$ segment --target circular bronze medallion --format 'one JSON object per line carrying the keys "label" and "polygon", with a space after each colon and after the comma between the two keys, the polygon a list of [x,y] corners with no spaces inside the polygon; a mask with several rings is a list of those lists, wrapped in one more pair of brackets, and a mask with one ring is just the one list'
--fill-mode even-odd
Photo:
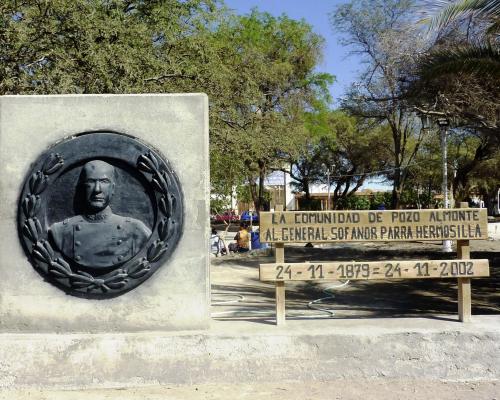
{"label": "circular bronze medallion", "polygon": [[19,202],[18,219],[19,235],[29,259],[37,271],[49,281],[70,294],[81,297],[98,299],[115,297],[134,288],[150,277],[172,254],[182,234],[183,218],[183,197],[178,179],[166,160],[155,150],[141,141],[123,134],[111,132],[94,132],[80,134],[55,145],[39,157],[25,181]]}

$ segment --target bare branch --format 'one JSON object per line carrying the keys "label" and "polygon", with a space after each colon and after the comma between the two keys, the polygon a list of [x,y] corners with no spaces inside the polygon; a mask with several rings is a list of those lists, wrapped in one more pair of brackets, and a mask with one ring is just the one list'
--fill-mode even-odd
{"label": "bare branch", "polygon": [[161,81],[167,79],[173,79],[177,78],[184,79],[189,79],[193,80],[197,77],[193,75],[186,75],[178,73],[177,74],[173,73],[171,74],[166,74],[155,77],[145,78],[144,80],[145,82],[154,81]]}

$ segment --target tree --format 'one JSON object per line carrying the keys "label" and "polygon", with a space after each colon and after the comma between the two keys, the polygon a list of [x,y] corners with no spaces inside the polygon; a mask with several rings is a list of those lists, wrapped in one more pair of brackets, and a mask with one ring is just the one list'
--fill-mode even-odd
{"label": "tree", "polygon": [[[419,208],[435,208],[434,195],[441,193],[442,175],[442,169],[440,140],[440,136],[437,131],[432,131],[429,135],[428,139],[421,145],[413,163],[407,167],[407,184],[402,193],[402,202],[406,208],[413,205]],[[450,182],[453,175],[453,168],[449,167],[448,171],[450,175]],[[451,139],[448,144],[449,154],[451,153]],[[449,159],[453,159],[450,155]]]}
{"label": "tree", "polygon": [[314,73],[314,69],[321,57],[323,39],[312,32],[311,27],[303,21],[295,21],[283,16],[276,18],[266,13],[260,13],[254,10],[249,15],[235,17],[220,26],[215,34],[219,43],[230,43],[231,48],[227,48],[226,58],[230,62],[225,66],[232,71],[226,75],[228,96],[225,110],[218,114],[219,126],[224,124],[231,129],[216,129],[213,133],[213,144],[215,148],[227,148],[233,158],[244,165],[256,210],[262,210],[264,196],[264,178],[271,169],[280,167],[277,163],[281,152],[292,152],[294,148],[303,144],[304,131],[302,118],[303,112],[319,97],[327,97],[327,86],[334,78],[327,74]]}
{"label": "tree", "polygon": [[468,192],[471,188],[471,179],[477,175],[476,169],[495,156],[498,148],[500,107],[498,101],[500,93],[500,51],[498,39],[498,0],[456,0],[441,2],[428,1],[422,9],[427,15],[426,21],[430,31],[430,47],[419,58],[414,74],[408,77],[409,87],[406,95],[410,104],[422,113],[435,118],[446,118],[450,123],[450,159],[454,160],[452,180],[455,199],[464,199],[468,197]]}
{"label": "tree", "polygon": [[489,210],[489,213],[498,215],[500,213],[498,207],[498,199],[500,187],[499,185],[500,179],[500,153],[498,150],[494,156],[478,164],[470,174],[469,176],[468,191],[474,191],[481,195],[484,200],[485,204]]}
{"label": "tree", "polygon": [[[471,189],[477,186],[481,171],[485,172],[483,165],[498,156],[499,142],[495,136],[484,135],[475,130],[454,128],[448,131],[448,180],[451,184],[450,190],[456,203],[460,201],[465,201],[469,196]],[[403,193],[403,203],[412,203],[422,208],[426,208],[435,206],[433,199],[434,194],[441,193],[442,173],[441,152],[439,135],[434,134],[421,147],[413,165],[408,168],[408,188]],[[490,172],[483,178],[489,180]]]}
{"label": "tree", "polygon": [[284,16],[277,18],[254,11],[246,16],[233,16],[216,0],[126,0],[27,0],[21,1],[5,0],[0,7],[0,94],[115,93],[145,93],[206,92],[210,100],[210,146],[213,189],[222,195],[230,195],[235,185],[249,181],[257,210],[262,206],[264,193],[263,178],[273,165],[279,151],[298,145],[303,126],[300,116],[314,98],[327,95],[327,86],[333,79],[330,75],[313,72],[320,58],[323,40],[304,21],[295,21]]}
{"label": "tree", "polygon": [[437,13],[431,14],[429,21],[431,28],[443,29],[457,21],[473,17],[485,19],[487,22],[486,29],[491,33],[497,31],[499,27],[498,23],[500,16],[500,0],[449,0],[445,2],[434,2],[434,8],[437,9]]}
{"label": "tree", "polygon": [[[363,119],[348,115],[340,111],[332,112],[331,128],[335,135],[334,145],[326,145],[332,150],[323,152],[323,165],[334,167],[329,180],[333,186],[332,199],[334,205],[355,194],[371,175],[378,175],[378,171],[384,171],[390,163],[391,155],[386,144],[390,139],[389,131],[382,125],[366,123]],[[324,171],[319,182],[327,183]]]}
{"label": "tree", "polygon": [[302,118],[304,125],[303,143],[287,151],[281,151],[279,156],[283,159],[281,171],[289,174],[293,180],[292,186],[296,192],[304,192],[304,196],[301,207],[310,209],[313,208],[310,189],[311,185],[320,181],[325,169],[325,154],[334,150],[335,133],[331,128],[332,113],[324,102],[316,101],[314,105],[313,109],[304,113]]}
{"label": "tree", "polygon": [[282,168],[282,171],[288,173],[293,180],[292,182],[292,186],[295,192],[304,192],[304,198],[302,201],[302,208],[311,208],[312,201],[310,189],[312,184],[317,183],[320,179],[323,173],[324,165],[322,161],[323,151],[324,149],[321,143],[315,143],[309,140],[302,149],[301,154],[294,158],[287,156],[287,168]]}
{"label": "tree", "polygon": [[434,37],[429,50],[420,59],[416,75],[410,88],[410,95],[417,106],[431,112],[440,113],[453,121],[454,126],[460,126],[479,130],[486,134],[500,135],[500,129],[498,121],[500,110],[498,99],[500,92],[500,50],[498,36],[500,29],[500,3],[496,0],[456,0],[443,2],[429,2],[433,7],[423,9],[428,15],[427,21]]}
{"label": "tree", "polygon": [[208,86],[201,84],[211,78],[203,64],[211,50],[203,46],[205,37],[209,35],[209,26],[219,18],[215,0],[193,0],[185,3],[174,0],[157,1],[85,0],[29,0],[21,1],[5,0],[0,6],[0,60],[0,94],[97,93],[131,93],[185,91]]}
{"label": "tree", "polygon": [[399,208],[401,194],[406,183],[408,167],[413,162],[421,144],[425,137],[425,132],[421,129],[412,107],[408,105],[404,98],[407,85],[404,78],[409,75],[415,63],[418,52],[423,48],[423,42],[419,33],[409,22],[409,16],[412,4],[410,0],[359,0],[340,5],[331,16],[332,25],[342,36],[341,43],[352,48],[352,52],[361,55],[365,63],[366,67],[359,80],[346,95],[342,103],[343,108],[353,115],[377,122],[390,130],[392,138],[392,172],[393,187],[392,208]]}
{"label": "tree", "polygon": [[471,187],[471,180],[474,171],[482,165],[486,161],[493,159],[498,153],[500,142],[500,138],[492,135],[485,135],[476,130],[464,129],[459,128],[452,131],[449,149],[450,158],[454,163],[454,176],[452,177],[454,198],[458,200],[465,200],[469,195],[469,190]]}
{"label": "tree", "polygon": [[378,125],[365,124],[361,119],[348,115],[344,112],[338,111],[323,111],[307,114],[308,143],[299,154],[288,155],[288,168],[283,170],[289,173],[296,183],[296,188],[305,193],[304,200],[305,205],[311,202],[310,185],[316,183],[329,184],[333,187],[332,194],[332,205],[344,204],[343,200],[353,195],[362,185],[371,172],[383,170],[388,162],[389,155],[385,144],[388,139],[387,131]]}

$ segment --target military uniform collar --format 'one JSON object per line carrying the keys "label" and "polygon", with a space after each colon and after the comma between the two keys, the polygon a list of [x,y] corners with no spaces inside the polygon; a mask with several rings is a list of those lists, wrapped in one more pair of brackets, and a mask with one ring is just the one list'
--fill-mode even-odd
{"label": "military uniform collar", "polygon": [[112,211],[110,207],[108,206],[103,210],[95,214],[87,214],[83,215],[84,219],[90,222],[97,222],[102,221],[107,219],[112,215]]}

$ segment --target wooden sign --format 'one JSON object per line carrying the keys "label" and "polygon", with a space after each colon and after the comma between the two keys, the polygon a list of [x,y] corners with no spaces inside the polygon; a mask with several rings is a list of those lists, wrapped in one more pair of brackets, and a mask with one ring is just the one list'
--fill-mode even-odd
{"label": "wooden sign", "polygon": [[459,209],[402,210],[370,211],[320,211],[260,212],[260,242],[303,242],[345,242],[368,241],[400,241],[423,240],[458,240],[487,239],[487,209],[461,208]]}
{"label": "wooden sign", "polygon": [[394,261],[358,262],[354,261],[340,262],[296,263],[277,263],[260,265],[260,281],[296,281],[351,280],[413,279],[434,278],[460,278],[483,277],[489,276],[489,263],[487,259],[437,260],[413,261]]}

